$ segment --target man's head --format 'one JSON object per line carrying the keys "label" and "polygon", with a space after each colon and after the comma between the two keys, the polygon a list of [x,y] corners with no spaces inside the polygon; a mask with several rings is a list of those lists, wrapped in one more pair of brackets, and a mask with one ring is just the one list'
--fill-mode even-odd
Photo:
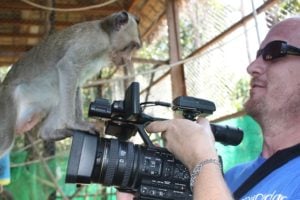
{"label": "man's head", "polygon": [[[258,121],[263,122],[266,120],[272,120],[277,117],[281,117],[285,116],[287,120],[291,117],[300,117],[300,56],[289,54],[299,54],[296,52],[300,52],[297,48],[287,47],[286,44],[300,48],[300,18],[295,17],[293,18],[287,19],[273,26],[261,44],[258,53],[258,57],[248,66],[247,70],[252,79],[251,82],[250,97],[245,105],[246,111]],[[278,50],[288,50],[287,55]]]}

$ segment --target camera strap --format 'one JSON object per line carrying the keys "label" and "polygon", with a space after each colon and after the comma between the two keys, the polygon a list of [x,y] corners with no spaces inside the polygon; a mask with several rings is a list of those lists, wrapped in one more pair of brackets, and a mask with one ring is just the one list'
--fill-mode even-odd
{"label": "camera strap", "polygon": [[299,156],[300,154],[300,144],[297,144],[297,145],[278,151],[268,159],[251,175],[245,181],[233,194],[234,198],[235,199],[239,199],[244,195],[253,187],[262,180],[268,175],[272,173],[273,171],[282,166],[290,160]]}

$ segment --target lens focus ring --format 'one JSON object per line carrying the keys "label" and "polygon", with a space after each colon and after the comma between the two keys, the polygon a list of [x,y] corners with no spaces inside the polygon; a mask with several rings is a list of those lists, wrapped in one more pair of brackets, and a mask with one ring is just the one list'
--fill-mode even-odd
{"label": "lens focus ring", "polygon": [[115,174],[115,171],[118,165],[118,156],[119,142],[116,140],[113,139],[109,142],[111,142],[110,147],[109,153],[107,158],[110,160],[106,163],[108,163],[107,168],[104,179],[104,184],[111,185]]}
{"label": "lens focus ring", "polygon": [[124,187],[128,186],[129,179],[130,179],[133,167],[134,159],[134,154],[135,156],[134,149],[134,145],[131,143],[127,143],[128,149],[127,156],[127,160],[126,162],[128,166],[127,165],[124,173],[124,176],[121,186]]}

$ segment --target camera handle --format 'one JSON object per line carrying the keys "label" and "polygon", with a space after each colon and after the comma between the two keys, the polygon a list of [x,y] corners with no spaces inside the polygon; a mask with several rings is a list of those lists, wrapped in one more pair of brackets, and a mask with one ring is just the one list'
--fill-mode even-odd
{"label": "camera handle", "polygon": [[134,122],[133,124],[137,129],[138,132],[142,139],[145,144],[146,145],[150,147],[156,147],[152,142],[149,137],[145,130],[145,126],[146,126],[150,123],[154,121],[160,121],[165,120],[167,119],[153,117],[144,113],[140,113],[138,116],[138,119],[135,124]]}
{"label": "camera handle", "polygon": [[[214,124],[210,124],[213,133],[216,141],[221,143],[224,145],[231,145],[235,146],[240,144],[243,138],[243,131],[238,128],[234,128],[226,125],[225,126]],[[151,116],[141,113],[138,118],[138,122],[133,124],[137,129],[145,144],[151,147],[155,147],[149,137],[145,130],[145,126],[154,121],[162,120],[166,120],[168,119],[159,118],[155,118]],[[194,122],[197,115],[193,112],[183,112],[185,119],[188,119]]]}
{"label": "camera handle", "polygon": [[139,133],[139,134],[146,145],[150,147],[155,147],[147,134],[145,130],[145,125],[147,124],[135,124],[136,127]]}

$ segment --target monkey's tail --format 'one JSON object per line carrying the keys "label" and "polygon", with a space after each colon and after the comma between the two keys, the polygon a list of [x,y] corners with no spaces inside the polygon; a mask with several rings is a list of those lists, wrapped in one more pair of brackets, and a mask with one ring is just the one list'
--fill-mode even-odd
{"label": "monkey's tail", "polygon": [[13,106],[13,99],[7,88],[2,85],[0,85],[0,158],[5,154],[9,152],[13,145],[15,136],[15,130],[14,132],[15,127],[16,115],[16,110]]}

